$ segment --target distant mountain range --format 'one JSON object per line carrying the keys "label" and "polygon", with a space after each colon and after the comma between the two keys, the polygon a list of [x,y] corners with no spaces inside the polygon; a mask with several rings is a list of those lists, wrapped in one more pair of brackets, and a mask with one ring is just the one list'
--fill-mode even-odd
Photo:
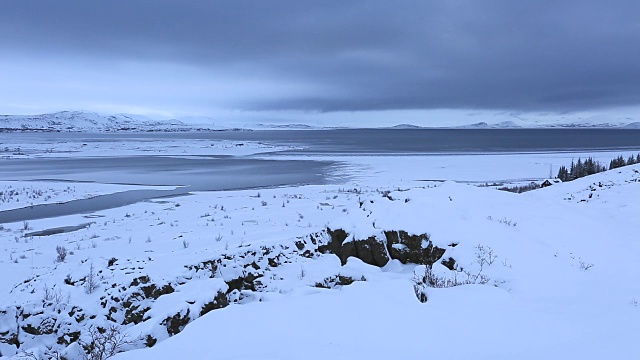
{"label": "distant mountain range", "polygon": [[228,128],[219,127],[212,124],[204,126],[186,123],[178,120],[153,120],[143,116],[126,114],[104,115],[92,112],[78,111],[63,111],[54,113],[37,115],[0,115],[0,131],[7,132],[11,131],[72,132],[116,132],[121,131],[144,132],[165,132],[198,131],[233,130]]}
{"label": "distant mountain range", "polygon": [[[306,124],[240,124],[232,126],[224,126],[214,123],[214,119],[204,117],[163,120],[154,120],[144,116],[124,114],[106,115],[83,111],[63,111],[54,113],[37,115],[0,115],[0,132],[125,132],[179,132],[202,131],[263,130],[300,130],[333,129],[337,127],[319,127]],[[492,123],[483,121],[461,126],[452,126],[443,128],[468,129],[502,129],[525,128],[609,128],[640,129],[640,122],[625,122],[617,118],[613,121],[599,116],[582,119],[565,119],[565,121],[546,122],[542,120],[529,120],[511,117],[515,120],[509,120]],[[410,124],[399,124],[385,129],[420,129],[433,128]],[[495,117],[495,120],[504,120],[504,117]]]}

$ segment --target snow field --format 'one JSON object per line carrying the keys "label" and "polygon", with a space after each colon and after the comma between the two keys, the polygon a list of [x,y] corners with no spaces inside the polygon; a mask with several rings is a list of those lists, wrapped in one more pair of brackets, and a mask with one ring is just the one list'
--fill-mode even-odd
{"label": "snow field", "polygon": [[[634,266],[640,257],[640,205],[632,200],[640,197],[640,165],[630,166],[523,194],[515,194],[453,182],[413,181],[429,179],[429,167],[401,165],[382,166],[387,160],[364,156],[353,162],[373,168],[375,176],[354,175],[353,184],[312,186],[192,194],[188,196],[145,202],[96,213],[30,221],[33,230],[93,222],[87,229],[42,237],[24,237],[23,223],[4,224],[0,237],[5,249],[0,259],[0,305],[40,306],[48,290],[59,291],[61,304],[78,304],[88,314],[103,314],[100,302],[112,284],[125,285],[143,275],[158,283],[171,282],[176,291],[159,297],[145,314],[148,320],[122,328],[133,337],[152,332],[160,341],[152,348],[119,354],[116,359],[195,358],[207,353],[223,359],[375,358],[425,355],[448,359],[508,359],[630,357],[637,352],[636,338],[639,333],[640,268]],[[403,230],[413,234],[428,233],[433,244],[446,250],[443,259],[452,257],[460,267],[478,272],[477,245],[489,248],[497,258],[481,271],[490,279],[488,284],[426,289],[429,301],[420,304],[413,291],[411,280],[415,267],[392,261],[381,270],[352,257],[344,267],[335,255],[321,255],[309,258],[293,254],[295,241],[328,228],[346,230],[354,240],[381,235],[384,230]],[[280,250],[289,261],[269,270],[263,291],[240,291],[236,304],[210,312],[186,326],[182,332],[168,339],[159,324],[178,309],[200,309],[211,294],[226,287],[225,282],[243,273],[240,266],[228,266],[211,278],[184,267],[228,255],[258,251],[264,247]],[[338,274],[364,280],[330,289],[316,288],[315,284]],[[88,295],[79,280],[89,273],[91,264],[100,272],[97,291]],[[55,346],[55,341],[33,337],[24,350]],[[437,262],[432,270],[442,277],[453,277],[453,272]],[[69,252],[64,262],[57,262],[56,246],[64,246]],[[1,344],[2,355],[12,355],[10,345]],[[79,285],[64,284],[67,277]],[[0,323],[0,332],[10,324]]]}

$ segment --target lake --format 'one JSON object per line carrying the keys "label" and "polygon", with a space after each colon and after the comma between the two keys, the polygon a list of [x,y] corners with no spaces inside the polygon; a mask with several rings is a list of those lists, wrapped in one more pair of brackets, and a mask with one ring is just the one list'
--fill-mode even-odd
{"label": "lake", "polygon": [[297,150],[292,152],[305,154],[322,153],[374,153],[378,154],[399,153],[498,153],[541,152],[640,149],[640,129],[564,129],[360,129],[310,130],[225,131],[185,133],[14,133],[0,134],[0,144],[20,144],[20,142],[37,140],[54,144],[61,141],[77,141],[90,142],[150,140],[192,139],[250,141],[299,146],[306,146],[305,150]]}
{"label": "lake", "polygon": [[[140,190],[76,201],[61,205],[46,205],[25,209],[0,212],[0,223],[94,211],[165,196],[180,196],[192,191],[209,191],[341,182],[350,177],[340,162],[326,160],[327,155],[391,155],[484,154],[603,151],[608,150],[640,150],[640,130],[626,129],[382,129],[338,129],[329,130],[227,131],[190,133],[0,133],[0,147],[11,147],[26,143],[55,144],[61,142],[95,143],[121,141],[127,142],[181,140],[228,140],[240,142],[260,142],[275,145],[298,146],[298,149],[248,156],[194,156],[174,157],[154,155],[84,157],[78,152],[75,157],[57,158],[0,159],[0,180],[43,180],[80,181],[153,185],[181,185],[186,187],[171,191],[155,190]],[[289,155],[303,155],[300,160],[283,159]],[[325,160],[315,161],[313,155],[321,155]]]}

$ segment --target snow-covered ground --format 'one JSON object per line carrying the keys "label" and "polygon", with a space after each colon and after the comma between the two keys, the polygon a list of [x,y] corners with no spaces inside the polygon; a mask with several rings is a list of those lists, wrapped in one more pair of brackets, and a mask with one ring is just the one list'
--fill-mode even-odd
{"label": "snow-covered ground", "polygon": [[258,142],[239,142],[220,140],[185,139],[165,140],[137,138],[132,138],[125,140],[114,140],[106,139],[99,141],[88,141],[84,142],[71,139],[65,142],[55,141],[47,141],[44,137],[31,139],[19,138],[17,142],[6,138],[0,144],[0,158],[7,159],[77,157],[108,157],[142,155],[181,156],[209,156],[224,155],[239,156],[248,155],[293,149],[293,147],[267,144]]}
{"label": "snow-covered ground", "polygon": [[[352,174],[347,183],[236,191],[194,193],[189,196],[154,200],[98,212],[29,221],[3,224],[0,233],[0,357],[46,358],[64,354],[69,359],[80,358],[80,348],[91,343],[91,328],[118,326],[123,351],[114,359],[278,359],[426,357],[449,359],[633,358],[638,351],[637,339],[640,329],[640,239],[640,165],[629,166],[523,194],[515,194],[473,185],[494,180],[542,179],[580,155],[607,161],[619,153],[565,154],[410,156],[331,156],[350,165],[344,168]],[[423,275],[426,267],[401,263],[392,253],[405,251],[408,246],[388,239],[399,231],[420,236],[422,248],[442,249],[431,270],[439,280],[476,283],[444,288],[420,287],[413,280]],[[327,250],[337,228],[346,232],[343,249],[352,244],[381,245],[387,261],[383,266],[362,251],[342,264],[340,258]],[[98,184],[73,184],[73,192],[54,187],[55,183],[19,183],[31,191],[57,189],[59,201],[118,189]],[[24,236],[34,231],[71,226],[75,230],[44,236]],[[188,155],[199,153],[206,143],[181,144]],[[419,301],[416,293],[426,296],[427,302]]]}
{"label": "snow-covered ground", "polygon": [[85,199],[107,194],[131,190],[154,189],[171,189],[174,187],[158,186],[150,186],[128,185],[73,182],[33,181],[0,181],[0,211],[15,209],[37,205],[46,204],[61,203],[79,199]]}

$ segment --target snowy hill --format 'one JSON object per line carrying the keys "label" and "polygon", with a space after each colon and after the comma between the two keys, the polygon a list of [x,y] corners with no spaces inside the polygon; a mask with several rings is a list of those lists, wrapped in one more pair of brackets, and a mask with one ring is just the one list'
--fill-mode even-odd
{"label": "snowy hill", "polygon": [[[23,131],[50,131],[93,132],[136,131],[207,131],[230,130],[308,130],[370,127],[366,122],[342,123],[331,126],[332,121],[321,121],[316,123],[327,124],[322,126],[302,123],[300,119],[292,119],[292,123],[274,122],[256,122],[257,118],[245,117],[241,119],[225,118],[225,120],[203,116],[190,116],[167,120],[155,120],[144,116],[127,114],[102,114],[84,111],[63,111],[49,114],[31,115],[0,115],[0,132]],[[608,114],[587,115],[575,114],[566,115],[558,114],[531,114],[482,112],[482,113],[463,113],[455,115],[425,119],[426,123],[419,125],[404,123],[393,126],[379,127],[383,129],[417,129],[440,128],[478,129],[541,128],[615,128],[638,129],[640,123],[632,117],[625,117]]]}
{"label": "snowy hill", "polygon": [[102,115],[94,112],[78,111],[64,111],[55,113],[36,115],[0,115],[0,131],[46,131],[95,132],[132,131],[189,131],[201,129],[212,130],[219,130],[220,128],[213,126],[196,126],[176,120],[154,120],[138,115],[119,114],[111,115]]}
{"label": "snowy hill", "polygon": [[[140,349],[118,355],[116,359],[184,359],[210,353],[218,358],[268,359],[304,359],[409,357],[427,348],[437,358],[468,359],[475,358],[510,359],[631,357],[636,350],[640,269],[632,266],[640,256],[639,227],[640,167],[636,164],[520,195],[451,182],[397,182],[385,189],[371,181],[350,189],[338,184],[254,190],[196,193],[191,196],[151,201],[99,212],[99,220],[73,232],[36,236],[34,231],[60,226],[61,218],[3,225],[2,241],[10,258],[0,261],[4,282],[0,283],[0,353],[20,359],[21,351],[64,355],[70,359],[82,359],[82,345],[102,338],[91,329],[112,328],[123,336],[118,351]],[[66,223],[87,224],[87,218],[79,215],[62,219]],[[384,347],[363,344],[400,344]],[[69,250],[62,257],[58,246]]]}
{"label": "snowy hill", "polygon": [[459,126],[457,128],[633,128],[632,124],[638,117],[620,116],[614,113],[587,114],[576,113],[568,114],[546,113],[534,113],[500,112],[495,113],[487,112],[482,112],[478,114],[459,115],[455,118],[456,122],[464,124],[465,117],[470,119],[477,118],[482,119],[482,121]]}
{"label": "snowy hill", "polygon": [[423,127],[411,124],[400,124],[390,127],[387,128],[389,129],[398,129],[402,130],[409,129],[425,129],[425,127]]}

